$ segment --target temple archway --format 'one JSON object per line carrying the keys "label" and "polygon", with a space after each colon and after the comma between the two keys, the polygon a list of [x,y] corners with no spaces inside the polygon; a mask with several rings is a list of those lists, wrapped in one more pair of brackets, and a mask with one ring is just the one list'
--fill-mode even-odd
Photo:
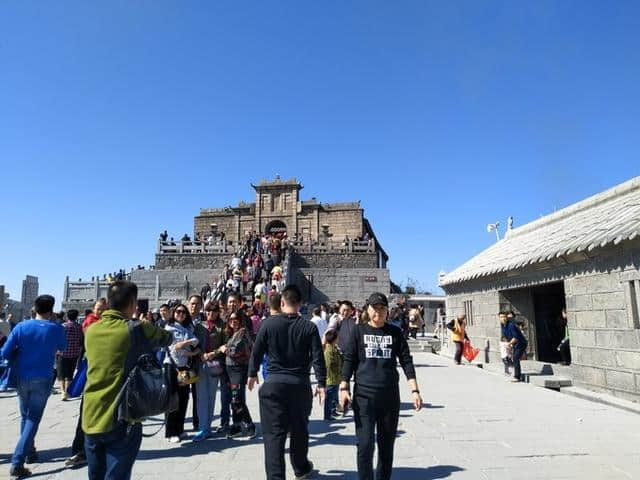
{"label": "temple archway", "polygon": [[287,227],[285,223],[279,220],[273,220],[266,225],[265,229],[265,233],[269,235],[278,236],[284,236],[287,232]]}

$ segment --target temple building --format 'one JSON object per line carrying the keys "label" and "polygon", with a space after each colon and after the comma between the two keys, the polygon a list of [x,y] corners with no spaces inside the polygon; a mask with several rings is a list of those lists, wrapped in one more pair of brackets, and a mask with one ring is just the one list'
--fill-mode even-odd
{"label": "temple building", "polygon": [[[205,283],[213,284],[234,255],[239,252],[247,236],[253,232],[287,238],[289,251],[283,266],[286,282],[298,285],[302,290],[305,302],[313,304],[349,299],[361,305],[374,290],[389,293],[391,284],[387,267],[388,256],[380,244],[359,202],[335,203],[320,203],[314,198],[302,201],[299,194],[304,186],[295,179],[283,180],[276,176],[273,181],[261,181],[256,185],[251,185],[256,195],[254,203],[240,202],[236,207],[210,208],[202,209],[194,219],[194,235],[178,240],[161,237],[156,245],[155,264],[149,269],[137,269],[130,272],[130,277],[139,287],[139,298],[146,298],[153,308],[169,300],[186,299],[191,293],[198,293]],[[95,299],[106,295],[108,280],[95,276],[92,282],[73,281],[67,278],[64,289],[64,308],[88,308]]]}
{"label": "temple building", "polygon": [[246,233],[255,232],[276,235],[286,235],[291,239],[298,239],[309,242],[319,242],[327,239],[342,240],[346,237],[352,239],[362,238],[366,235],[373,237],[373,232],[368,222],[364,217],[360,202],[332,203],[320,203],[314,198],[307,200],[300,200],[300,191],[304,186],[295,179],[281,180],[277,175],[274,181],[261,180],[257,185],[251,184],[256,193],[255,203],[240,202],[236,207],[212,208],[201,209],[200,214],[194,218],[194,231],[196,238],[204,239],[212,235],[225,237],[228,241],[238,242]]}

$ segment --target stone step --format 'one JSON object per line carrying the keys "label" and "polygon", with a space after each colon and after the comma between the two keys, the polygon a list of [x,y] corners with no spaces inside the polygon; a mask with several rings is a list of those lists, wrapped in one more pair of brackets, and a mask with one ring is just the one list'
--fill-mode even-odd
{"label": "stone step", "polygon": [[568,378],[560,376],[552,375],[529,375],[525,374],[524,376],[526,381],[534,385],[546,388],[558,390],[564,387],[572,387],[572,380]]}

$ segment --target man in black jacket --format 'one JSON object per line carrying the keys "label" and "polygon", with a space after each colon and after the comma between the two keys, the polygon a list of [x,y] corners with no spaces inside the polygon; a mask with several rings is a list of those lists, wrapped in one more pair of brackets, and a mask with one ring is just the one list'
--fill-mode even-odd
{"label": "man in black jacket", "polygon": [[313,472],[313,464],[308,459],[308,419],[311,412],[313,396],[309,376],[312,362],[318,384],[315,394],[322,404],[325,394],[326,371],[320,337],[314,324],[302,318],[299,312],[302,296],[297,286],[289,285],[282,292],[282,314],[267,318],[260,327],[250,361],[248,387],[250,391],[258,381],[257,374],[263,355],[267,355],[267,379],[259,392],[260,413],[265,452],[265,468],[268,480],[285,480],[284,450],[287,433],[290,433],[290,458],[296,479],[305,479]]}

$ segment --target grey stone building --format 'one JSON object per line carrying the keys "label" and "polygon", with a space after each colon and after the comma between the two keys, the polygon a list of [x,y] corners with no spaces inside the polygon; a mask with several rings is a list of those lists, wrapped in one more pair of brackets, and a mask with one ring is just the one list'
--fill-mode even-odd
{"label": "grey stone building", "polygon": [[513,310],[522,323],[529,342],[528,358],[552,364],[559,360],[557,346],[562,336],[560,317],[562,308],[566,307],[571,339],[572,364],[569,371],[574,383],[593,390],[636,401],[640,399],[640,176],[613,188],[523,226],[508,231],[504,238],[451,272],[441,277],[440,284],[447,296],[447,313],[452,316],[462,312],[467,314],[470,336],[474,344],[488,347],[488,361],[499,361],[500,332],[497,315],[500,310]]}

